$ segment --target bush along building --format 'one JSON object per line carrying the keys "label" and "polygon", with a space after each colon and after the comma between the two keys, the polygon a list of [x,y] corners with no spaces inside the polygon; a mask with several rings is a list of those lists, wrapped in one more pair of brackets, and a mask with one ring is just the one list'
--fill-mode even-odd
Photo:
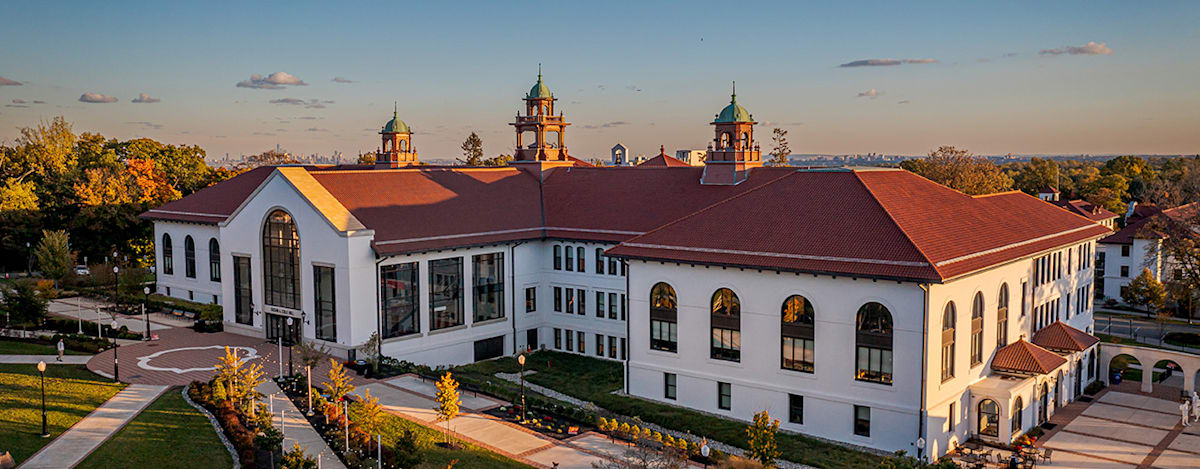
{"label": "bush along building", "polygon": [[455,365],[543,348],[624,362],[627,393],[748,421],[760,409],[785,417],[782,428],[862,446],[936,456],[972,436],[1006,443],[1051,415],[1097,377],[1090,297],[1095,241],[1111,231],[1083,217],[1018,192],[971,197],[901,170],[874,168],[801,169],[763,166],[752,115],[733,97],[711,122],[713,137],[701,166],[665,164],[593,168],[569,155],[564,134],[569,125],[540,74],[513,123],[518,148],[507,167],[443,167],[419,165],[410,127],[395,115],[383,128],[375,165],[261,167],[144,213],[155,225],[159,294],[221,303],[226,331],[269,339],[283,336],[318,341],[349,357],[375,333],[382,335],[384,356],[430,365]]}

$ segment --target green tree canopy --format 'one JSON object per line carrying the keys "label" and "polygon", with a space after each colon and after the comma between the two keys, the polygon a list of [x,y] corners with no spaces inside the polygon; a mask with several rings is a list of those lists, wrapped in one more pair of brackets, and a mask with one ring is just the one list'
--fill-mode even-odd
{"label": "green tree canopy", "polygon": [[961,150],[951,146],[943,146],[931,152],[926,158],[907,160],[901,163],[902,168],[949,187],[971,195],[986,194],[1010,190],[1013,182],[1011,178],[1003,173],[1000,168],[987,159],[974,156],[966,150]]}
{"label": "green tree canopy", "polygon": [[65,278],[70,271],[72,260],[69,248],[68,233],[64,230],[43,230],[43,237],[36,247],[35,254],[39,269],[45,277],[59,282]]}
{"label": "green tree canopy", "polygon": [[463,157],[458,160],[468,166],[479,166],[483,164],[483,152],[482,141],[476,132],[472,132],[462,144],[461,148],[463,152]]}

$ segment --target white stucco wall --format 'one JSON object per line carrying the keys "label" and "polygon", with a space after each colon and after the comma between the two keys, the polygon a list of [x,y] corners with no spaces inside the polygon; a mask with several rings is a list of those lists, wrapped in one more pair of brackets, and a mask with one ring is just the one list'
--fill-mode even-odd
{"label": "white stucco wall", "polygon": [[[1120,293],[1122,287],[1128,285],[1131,280],[1141,274],[1143,269],[1148,268],[1161,281],[1166,270],[1163,266],[1158,256],[1147,256],[1147,252],[1159,243],[1159,240],[1134,239],[1132,245],[1110,244],[1098,244],[1096,249],[1102,249],[1105,254],[1104,289],[1103,295],[1106,299],[1110,298],[1122,301]],[[1128,276],[1121,276],[1122,266],[1128,267]],[[1122,246],[1129,246],[1128,255],[1122,256]]]}
{"label": "white stucco wall", "polygon": [[[642,398],[681,405],[748,422],[757,411],[767,410],[783,422],[780,428],[890,451],[903,449],[915,454],[920,404],[923,293],[917,284],[774,272],[635,261],[630,264],[630,331],[629,392]],[[893,361],[894,382],[890,385],[855,381],[855,319],[859,307],[872,300],[888,307],[894,320]],[[796,293],[810,300],[815,310],[815,372],[810,374],[781,368],[781,307],[785,299]],[[731,288],[741,300],[741,360],[737,363],[710,359],[710,297],[720,287]],[[649,292],[654,284],[661,281],[673,285],[678,297],[678,353],[658,351],[649,349]],[[854,435],[854,405],[871,407],[871,437]],[[805,396],[804,424],[788,423],[788,393]],[[732,383],[732,410],[717,409],[717,381]],[[677,400],[664,398],[663,372],[677,373]]]}
{"label": "white stucco wall", "polygon": [[[154,239],[156,254],[156,267],[157,293],[200,303],[222,303],[222,282],[212,281],[210,276],[209,245],[210,239],[219,238],[218,228],[214,225],[158,221],[154,223]],[[185,238],[191,236],[195,244],[196,275],[193,279],[186,276],[185,253]],[[163,234],[169,234],[172,244],[173,270],[172,274],[166,274],[164,269]],[[233,271],[223,269],[221,273],[222,280]],[[224,243],[219,243],[222,257],[226,256]]]}

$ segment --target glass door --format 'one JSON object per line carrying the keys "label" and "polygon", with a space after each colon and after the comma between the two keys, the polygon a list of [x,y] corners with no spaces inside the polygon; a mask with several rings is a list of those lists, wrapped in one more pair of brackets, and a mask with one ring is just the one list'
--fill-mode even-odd
{"label": "glass door", "polygon": [[[282,338],[285,345],[291,345],[299,343],[300,337],[300,318],[292,318],[292,317],[267,313],[266,316],[266,337],[269,341],[273,341],[278,338]],[[288,325],[290,319],[292,324]]]}

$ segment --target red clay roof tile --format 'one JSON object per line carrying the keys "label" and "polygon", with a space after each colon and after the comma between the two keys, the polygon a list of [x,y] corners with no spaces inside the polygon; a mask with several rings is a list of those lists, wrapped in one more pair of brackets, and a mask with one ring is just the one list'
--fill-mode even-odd
{"label": "red clay roof tile", "polygon": [[1086,350],[1099,341],[1099,339],[1085,332],[1070,326],[1060,321],[1056,322],[1043,328],[1034,334],[1032,342],[1041,347],[1054,350],[1077,352]]}
{"label": "red clay roof tile", "polygon": [[992,360],[991,368],[995,370],[1029,374],[1046,374],[1050,373],[1067,362],[1067,360],[1055,353],[1021,339],[1016,342],[1005,346],[997,350]]}

